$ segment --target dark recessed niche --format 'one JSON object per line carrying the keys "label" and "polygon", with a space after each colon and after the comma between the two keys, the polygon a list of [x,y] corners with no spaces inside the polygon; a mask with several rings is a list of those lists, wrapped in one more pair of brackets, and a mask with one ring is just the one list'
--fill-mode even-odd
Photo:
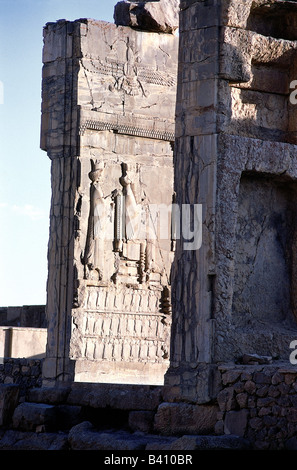
{"label": "dark recessed niche", "polygon": [[234,287],[233,306],[233,317],[236,324],[242,327],[247,327],[251,324],[260,325],[266,322],[273,324],[293,326],[296,322],[297,312],[296,265],[297,230],[297,193],[296,182],[284,180],[274,176],[244,173],[241,178],[236,233],[236,249]]}
{"label": "dark recessed niche", "polygon": [[270,36],[278,39],[293,40],[297,40],[297,2],[293,1],[281,1],[283,2],[278,2],[268,5],[266,4],[256,8],[252,9],[247,24],[247,29],[265,36]]}

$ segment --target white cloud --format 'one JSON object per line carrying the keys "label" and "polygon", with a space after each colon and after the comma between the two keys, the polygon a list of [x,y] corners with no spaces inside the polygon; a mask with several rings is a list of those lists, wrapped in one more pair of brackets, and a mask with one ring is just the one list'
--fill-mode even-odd
{"label": "white cloud", "polygon": [[12,210],[16,213],[20,215],[28,217],[32,220],[39,220],[44,219],[46,215],[44,211],[44,210],[41,209],[35,206],[28,204],[26,204],[21,206],[15,205],[12,206]]}
{"label": "white cloud", "polygon": [[6,211],[10,210],[13,213],[18,215],[27,217],[32,220],[35,221],[45,219],[47,216],[46,211],[36,206],[30,204],[16,205],[11,205],[8,203],[4,202],[0,202],[0,209],[6,209]]}

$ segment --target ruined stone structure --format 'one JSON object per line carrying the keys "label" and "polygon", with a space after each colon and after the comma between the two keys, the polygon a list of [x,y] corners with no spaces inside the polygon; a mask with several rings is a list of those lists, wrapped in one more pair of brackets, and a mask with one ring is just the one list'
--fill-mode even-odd
{"label": "ruined stone structure", "polygon": [[[0,450],[17,444],[19,448],[134,450],[261,449],[297,449],[297,352],[291,355],[291,342],[297,343],[296,306],[296,184],[297,177],[296,96],[290,96],[295,79],[297,1],[272,0],[157,0],[149,2],[123,1],[115,7],[115,25],[87,19],[49,23],[44,30],[42,129],[41,145],[52,161],[52,197],[47,311],[48,341],[43,367],[43,387],[27,391],[25,401],[18,405],[18,390],[13,378],[12,363],[7,360],[0,371],[0,423],[13,428],[0,435]],[[194,207],[192,225],[203,232],[197,247],[181,237],[182,213],[167,208]],[[175,34],[179,6],[179,39]],[[39,381],[36,370],[31,378]],[[198,205],[203,212],[194,213]]]}
{"label": "ruined stone structure", "polygon": [[[53,189],[49,251],[49,267],[47,313],[49,321],[47,355],[44,367],[44,382],[69,381],[140,383],[161,383],[169,363],[169,349],[171,318],[170,293],[170,270],[173,254],[170,213],[173,194],[173,166],[172,155],[175,136],[175,108],[178,38],[174,35],[138,31],[125,26],[118,26],[103,22],[83,19],[73,22],[61,21],[47,25],[44,31],[42,130],[42,146],[52,161],[52,185]],[[159,208],[165,208],[166,223],[162,230],[163,218]]]}
{"label": "ruined stone structure", "polygon": [[216,372],[218,363],[239,360],[246,353],[265,355],[288,361],[290,353],[289,345],[296,335],[296,154],[296,109],[289,99],[290,83],[295,78],[296,32],[294,28],[297,2],[270,1],[226,1],[181,1],[179,67],[177,105],[176,146],[174,159],[175,177],[175,188],[178,204],[201,202],[203,206],[203,242],[200,250],[185,252],[178,241],[173,266],[172,290],[173,314],[171,365],[167,378],[171,398],[203,403],[216,396]]}

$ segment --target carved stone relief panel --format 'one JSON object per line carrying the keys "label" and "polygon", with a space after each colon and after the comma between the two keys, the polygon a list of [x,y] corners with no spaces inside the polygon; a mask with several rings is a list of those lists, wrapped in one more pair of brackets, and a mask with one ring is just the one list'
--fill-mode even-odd
{"label": "carved stone relief panel", "polygon": [[[145,159],[136,161],[132,157],[125,159],[129,162],[108,160],[106,156],[99,158],[99,152],[95,152],[98,158],[81,158],[81,172],[77,198],[80,202],[77,217],[76,258],[75,263],[77,276],[72,315],[72,333],[70,347],[70,358],[79,361],[98,361],[99,370],[101,362],[119,363],[118,362],[161,364],[169,364],[169,353],[171,321],[170,268],[173,254],[171,236],[172,165],[156,158],[155,165]],[[164,214],[167,219],[167,230],[160,232],[160,221]],[[160,185],[164,177],[167,185]],[[159,207],[166,209],[162,214]],[[160,182],[158,188],[153,184]]]}
{"label": "carved stone relief panel", "polygon": [[128,313],[107,313],[87,310],[83,312],[78,312],[74,317],[74,321],[77,327],[72,343],[71,354],[72,359],[82,359],[115,362],[125,361],[128,362],[157,363],[168,362],[169,356],[170,318],[166,319],[163,315],[126,312]]}
{"label": "carved stone relief panel", "polygon": [[113,129],[127,135],[142,132],[143,137],[159,138],[163,135],[161,130],[165,123],[170,123],[170,140],[174,140],[174,112],[177,81],[177,66],[178,38],[172,35],[135,31],[128,27],[124,27],[98,21],[89,21],[81,26],[82,43],[81,41],[82,56],[79,61],[78,88],[78,100],[83,114],[87,112],[92,114],[83,119],[81,132],[87,127],[93,127],[99,130]]}
{"label": "carved stone relief panel", "polygon": [[[172,254],[171,231],[172,171],[171,165],[161,168],[138,163],[118,163],[95,160],[81,162],[83,172],[89,162],[88,180],[82,177],[82,183],[77,193],[79,209],[77,213],[76,263],[78,280],[91,284],[106,285],[120,283],[136,285],[148,283],[162,290],[169,282]],[[162,187],[162,170],[168,186]],[[161,183],[157,189],[151,185],[153,181]]]}

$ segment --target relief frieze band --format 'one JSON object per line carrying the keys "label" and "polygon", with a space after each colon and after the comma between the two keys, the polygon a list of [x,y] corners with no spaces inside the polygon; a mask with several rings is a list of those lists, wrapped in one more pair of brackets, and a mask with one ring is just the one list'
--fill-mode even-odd
{"label": "relief frieze band", "polygon": [[[114,313],[98,312],[85,310],[76,313],[73,317],[73,323],[75,327],[71,349],[71,358],[85,358],[89,360],[124,361],[149,362],[153,363],[158,362],[162,362],[169,357],[169,341],[171,321],[170,318],[163,315],[151,314],[146,315],[131,313]],[[76,341],[76,333],[79,334],[80,341]]]}
{"label": "relief frieze band", "polygon": [[[174,142],[175,138],[174,127],[174,123],[161,121],[159,123],[155,120],[151,120],[139,117],[135,118],[135,124],[131,123],[123,116],[118,116],[112,115],[112,119],[106,114],[101,113],[101,119],[96,118],[81,120],[81,123],[79,127],[79,135],[83,136],[87,130],[94,131],[111,131],[120,134],[152,139],[163,140],[169,142]],[[139,123],[143,120],[145,125],[139,127]]]}

